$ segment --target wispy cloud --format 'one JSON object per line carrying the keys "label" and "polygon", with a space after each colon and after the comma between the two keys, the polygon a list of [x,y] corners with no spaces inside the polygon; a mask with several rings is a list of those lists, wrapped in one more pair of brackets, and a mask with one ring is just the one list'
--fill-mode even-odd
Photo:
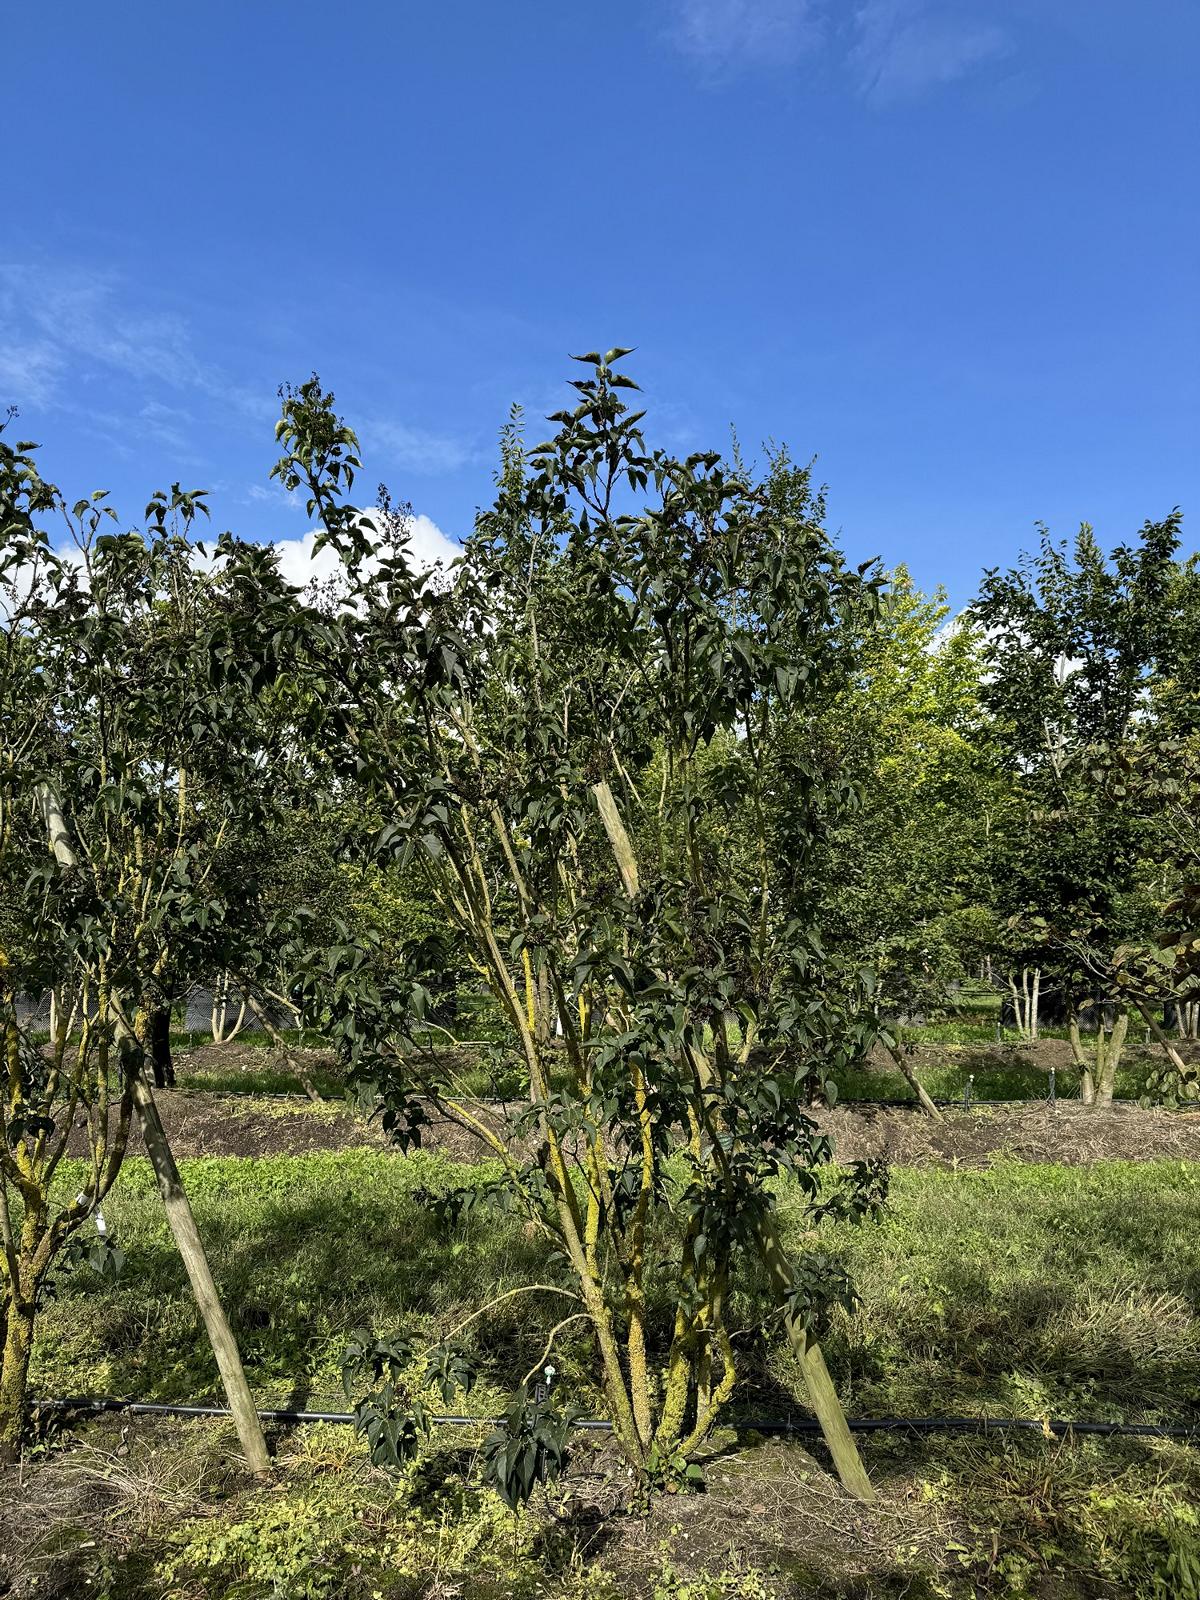
{"label": "wispy cloud", "polygon": [[0,320],[0,408],[11,404],[42,405],[48,401],[56,389],[63,364],[58,354],[47,341],[10,342],[5,336],[4,325]]}
{"label": "wispy cloud", "polygon": [[734,68],[740,65],[789,64],[820,43],[822,28],[813,0],[674,0],[670,35],[676,47],[711,71]]}
{"label": "wispy cloud", "polygon": [[365,449],[374,456],[385,460],[404,470],[422,474],[453,473],[478,459],[480,452],[475,445],[463,438],[424,430],[388,420],[376,420],[365,424],[358,430]]}
{"label": "wispy cloud", "polygon": [[256,483],[249,486],[244,497],[247,503],[266,504],[282,509],[301,510],[304,503],[298,492],[285,490],[278,483],[268,486]]}
{"label": "wispy cloud", "polygon": [[[0,261],[0,405],[86,411],[86,428],[101,433],[117,451],[149,439],[183,458],[192,455],[196,437],[211,430],[214,415],[267,430],[278,412],[269,386],[250,385],[228,369],[228,353],[209,359],[187,318],[170,308],[139,306],[121,276],[102,270]],[[414,474],[450,474],[481,459],[477,441],[384,418],[360,428],[365,448],[381,465]]]}
{"label": "wispy cloud", "polygon": [[926,91],[962,77],[986,61],[1008,54],[1012,44],[1002,27],[979,15],[977,6],[963,4],[932,6],[917,0],[868,0],[854,12],[855,40],[847,57],[865,99],[882,106],[916,98]]}
{"label": "wispy cloud", "polygon": [[829,72],[847,72],[857,94],[880,108],[911,99],[965,75],[986,62],[1009,53],[1012,41],[1002,27],[983,13],[977,0],[863,0],[851,9],[830,0],[669,0],[669,41],[710,79],[725,77],[742,68],[793,66],[803,57],[810,58]]}
{"label": "wispy cloud", "polygon": [[156,400],[149,400],[138,411],[138,421],[141,433],[177,453],[193,451],[194,446],[190,435],[194,435],[194,424],[190,413],[182,408],[169,405]]}
{"label": "wispy cloud", "polygon": [[0,336],[25,335],[41,358],[40,371],[61,382],[68,364],[114,369],[134,378],[152,378],[177,386],[208,385],[216,379],[195,356],[185,321],[169,312],[137,312],[122,305],[113,275],[81,269],[58,269],[22,264],[0,264]]}

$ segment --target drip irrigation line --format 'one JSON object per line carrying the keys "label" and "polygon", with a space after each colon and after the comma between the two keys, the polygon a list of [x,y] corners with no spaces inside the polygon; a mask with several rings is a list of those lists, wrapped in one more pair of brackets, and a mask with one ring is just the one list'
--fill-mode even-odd
{"label": "drip irrigation line", "polygon": [[[984,1433],[1026,1430],[1055,1435],[1077,1434],[1163,1438],[1189,1438],[1200,1435],[1200,1423],[1170,1425],[1025,1418],[891,1416],[880,1418],[847,1418],[851,1433],[905,1432],[927,1433],[940,1432]],[[107,1397],[78,1397],[35,1401],[34,1410],[91,1414],[110,1413],[187,1418],[230,1417],[230,1408],[221,1405],[154,1403]],[[740,1433],[819,1435],[822,1425],[814,1418],[779,1418],[771,1419],[740,1419],[730,1423]],[[355,1413],[285,1409],[259,1409],[262,1422],[295,1425],[322,1423],[353,1425],[357,1420]],[[432,1416],[432,1425],[470,1427],[501,1424],[501,1417]],[[601,1419],[576,1419],[571,1426],[579,1431],[612,1432],[612,1421]]]}
{"label": "drip irrigation line", "polygon": [[[214,1090],[177,1084],[175,1091],[185,1098],[198,1094],[210,1093],[227,1097],[298,1103],[302,1108],[311,1102],[302,1091],[278,1091]],[[917,1099],[885,1098],[881,1097],[851,1098],[839,1096],[833,1108],[816,1106],[812,1110],[839,1109],[859,1110],[873,1108],[912,1110],[920,1109]],[[1014,1099],[985,1099],[972,1096],[968,1109],[977,1106],[1019,1108],[1041,1106],[1052,1103],[1047,1095],[1031,1095]],[[475,1102],[491,1109],[502,1109],[513,1105],[528,1106],[528,1101],[504,1100],[485,1098]],[[941,1109],[965,1109],[960,1097],[953,1099],[934,1099],[933,1103]],[[1140,1101],[1132,1097],[1114,1096],[1113,1107],[1140,1105]],[[1081,1104],[1078,1095],[1059,1092],[1056,1098],[1059,1104]],[[1184,1113],[1191,1111],[1200,1112],[1200,1104],[1190,1106],[1160,1107],[1165,1110]],[[323,1098],[322,1103],[340,1108],[343,1103],[339,1097]]]}

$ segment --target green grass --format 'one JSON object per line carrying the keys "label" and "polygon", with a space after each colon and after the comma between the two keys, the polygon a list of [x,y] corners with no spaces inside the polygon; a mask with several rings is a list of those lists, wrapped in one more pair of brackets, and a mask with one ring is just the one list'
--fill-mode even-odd
{"label": "green grass", "polygon": [[[823,1343],[850,1414],[970,1414],[1171,1420],[1196,1416],[1200,1398],[1200,1260],[1195,1249],[1200,1163],[1148,1162],[1061,1168],[1005,1162],[983,1173],[899,1169],[883,1222],[831,1229],[816,1242],[848,1266],[862,1299],[855,1317],[838,1316]],[[545,1277],[545,1250],[509,1220],[482,1214],[445,1229],[422,1204],[426,1193],[494,1170],[460,1167],[441,1155],[352,1152],[262,1159],[208,1158],[184,1162],[184,1175],[260,1401],[342,1409],[337,1358],[357,1324],[434,1338],[501,1290]],[[1022,1596],[1074,1600],[1112,1594],[1143,1600],[1200,1599],[1185,1563],[1200,1556],[1200,1454],[1180,1446],[1143,1442],[894,1436],[864,1445],[871,1471],[913,1537],[858,1590],[839,1587],[819,1550],[806,1577],[764,1574],[761,1586],[702,1588],[702,1600],[738,1596]],[[502,1537],[494,1503],[468,1486],[469,1441],[435,1441],[425,1489],[360,1480],[361,1455],[350,1434],[288,1445],[300,1463],[281,1489],[253,1492],[217,1516],[163,1524],[155,1584],[172,1560],[182,1596],[238,1588],[249,1600],[306,1591],[295,1574],[317,1572],[315,1594],[373,1594],[347,1576],[356,1564],[386,1598],[426,1595],[416,1577],[437,1558],[471,1600],[508,1592],[608,1597],[613,1591],[595,1567],[562,1569],[552,1588],[538,1588],[547,1555],[530,1525]],[[33,1378],[39,1394],[106,1392],[168,1401],[216,1395],[216,1376],[144,1160],[129,1160],[105,1211],[129,1258],[116,1286],[82,1271],[63,1281],[42,1319]],[[474,1323],[467,1336],[484,1374],[469,1407],[486,1415],[534,1362],[560,1309],[550,1296],[515,1297]],[[780,1341],[747,1339],[743,1415],[805,1409],[794,1361]],[[568,1394],[596,1414],[587,1342],[567,1338],[556,1356]],[[768,1307],[764,1284],[745,1272],[734,1303],[734,1320],[748,1326]],[[800,1204],[785,1192],[781,1208],[790,1247],[805,1250]],[[673,1306],[658,1284],[650,1332],[665,1339]],[[372,1536],[361,1534],[361,1505],[370,1505]],[[154,1586],[112,1592],[157,1596]]]}
{"label": "green grass", "polygon": [[865,1412],[994,1414],[1164,1420],[1189,1415],[1200,1400],[1200,1261],[1194,1249],[1196,1216],[1200,1210],[1200,1164],[1179,1162],[1117,1163],[1064,1167],[1003,1162],[984,1172],[900,1169],[893,1174],[891,1205],[880,1224],[835,1230],[833,1246],[857,1284],[862,1303],[857,1317],[839,1320],[829,1341],[829,1358],[850,1385],[855,1410]]}
{"label": "green grass", "polygon": [[[935,1063],[914,1062],[916,1077],[935,1100],[961,1102],[969,1079],[973,1101],[1043,1101],[1049,1097],[1048,1071],[1019,1060],[998,1063],[993,1055],[962,1046],[960,1056]],[[841,1100],[883,1100],[912,1101],[913,1094],[902,1074],[894,1068],[871,1067],[837,1073],[833,1079]],[[1117,1099],[1137,1100],[1144,1092],[1151,1059],[1130,1050],[1119,1066],[1115,1085]],[[1070,1066],[1056,1068],[1056,1094],[1061,1100],[1080,1097],[1080,1072]]]}
{"label": "green grass", "polygon": [[[272,1095],[304,1096],[306,1092],[299,1076],[285,1067],[276,1052],[264,1044],[260,1056],[247,1062],[244,1054],[225,1063],[211,1054],[200,1064],[181,1051],[175,1058],[177,1085],[182,1090],[202,1090],[209,1093],[255,1096]],[[308,1079],[324,1099],[342,1099],[346,1088],[345,1078],[330,1063],[309,1063]]]}
{"label": "green grass", "polygon": [[[847,1264],[863,1300],[857,1317],[838,1320],[828,1342],[830,1360],[861,1410],[999,1409],[1040,1416],[1045,1405],[1105,1418],[1133,1408],[1148,1415],[1200,1401],[1200,1261],[1194,1250],[1200,1167],[1189,1163],[1109,1163],[1069,1169],[1005,1162],[984,1173],[899,1169],[883,1222],[823,1230],[818,1243]],[[283,1400],[297,1382],[328,1398],[337,1391],[337,1358],[347,1333],[360,1322],[430,1337],[476,1307],[483,1295],[535,1279],[545,1271],[544,1251],[508,1219],[481,1215],[447,1230],[424,1207],[423,1195],[494,1167],[465,1168],[438,1154],[359,1151],[255,1159],[204,1158],[184,1163],[185,1179],[261,1393]],[[38,1387],[58,1393],[90,1389],[166,1400],[213,1393],[215,1379],[145,1160],[130,1159],[105,1209],[128,1257],[125,1275],[114,1287],[83,1273],[67,1282],[45,1318],[37,1358]],[[480,1355],[498,1393],[537,1356],[554,1300],[518,1297],[474,1326]],[[795,1400],[785,1351],[770,1349],[749,1388],[773,1401]],[[764,1310],[763,1286],[752,1276],[740,1294],[747,1321]],[[786,1229],[800,1226],[800,1204],[785,1193],[781,1206]],[[664,1293],[655,1314],[664,1335],[671,1308]],[[573,1347],[586,1371],[585,1345]]]}
{"label": "green grass", "polygon": [[[996,1018],[983,1018],[969,1013],[960,1017],[934,1022],[905,1025],[904,1036],[910,1042],[923,1045],[989,1045],[1002,1044],[1017,1045],[1026,1042],[1018,1030],[1009,1026],[999,1026]],[[1064,1040],[1068,1036],[1065,1027],[1043,1026],[1039,1030],[1039,1038]]]}
{"label": "green grass", "polygon": [[[1048,1071],[1031,1063],[1017,1048],[998,1061],[992,1036],[984,1031],[983,1038],[931,1041],[923,1036],[932,1030],[906,1029],[905,1042],[938,1049],[943,1057],[939,1061],[917,1060],[914,1070],[934,1100],[961,1102],[969,1078],[973,1100],[1045,1100],[1049,1092]],[[197,1036],[181,1036],[175,1061],[180,1086],[225,1094],[303,1094],[303,1086],[262,1035],[240,1034],[228,1057]],[[456,1072],[467,1091],[485,1097],[511,1098],[523,1094],[524,1078],[512,1058],[485,1048],[465,1046],[458,1054]],[[911,1101],[911,1089],[895,1068],[873,1065],[833,1075],[839,1099]],[[1134,1046],[1127,1050],[1117,1076],[1116,1090],[1118,1099],[1136,1100],[1146,1092],[1147,1072],[1160,1061]],[[345,1093],[345,1077],[328,1057],[310,1061],[309,1077],[324,1098],[339,1098]],[[1056,1069],[1056,1093],[1062,1100],[1079,1097],[1079,1072],[1071,1065]],[[305,1039],[305,1048],[319,1049],[319,1041]],[[198,1060],[192,1052],[202,1049]]]}

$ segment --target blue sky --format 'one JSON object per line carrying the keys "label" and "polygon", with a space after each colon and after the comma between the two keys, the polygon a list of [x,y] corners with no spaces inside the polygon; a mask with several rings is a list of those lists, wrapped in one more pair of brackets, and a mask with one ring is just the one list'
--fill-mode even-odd
{"label": "blue sky", "polygon": [[4,116],[9,196],[0,241],[0,402],[20,405],[21,431],[43,442],[45,470],[72,494],[108,487],[131,522],[151,490],[174,480],[211,489],[215,523],[261,539],[298,539],[306,516],[268,487],[277,384],[318,370],[365,442],[368,491],[381,478],[447,535],[461,534],[489,493],[497,432],[513,399],[538,418],[563,403],[569,351],[629,343],[651,413],[651,440],[679,450],[783,439],[830,484],[830,520],[855,560],[877,553],[965,601],[985,564],[1011,561],[1040,517],[1065,534],[1086,518],[1112,543],[1176,505],[1200,508],[1198,250],[1200,5],[1187,0],[614,0],[604,4],[229,3],[98,6],[66,0],[6,14]]}

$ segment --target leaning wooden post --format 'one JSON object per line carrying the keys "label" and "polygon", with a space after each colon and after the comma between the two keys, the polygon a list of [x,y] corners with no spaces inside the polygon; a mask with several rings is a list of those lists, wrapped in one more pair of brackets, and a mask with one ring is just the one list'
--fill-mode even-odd
{"label": "leaning wooden post", "polygon": [[924,1113],[934,1120],[940,1122],[944,1120],[942,1114],[924,1087],[917,1078],[915,1072],[904,1056],[902,1047],[897,1047],[884,1038],[882,1043],[895,1064],[912,1089]]}
{"label": "leaning wooden post", "polygon": [[250,1472],[263,1478],[270,1473],[270,1461],[261,1425],[245,1375],[238,1347],[217,1293],[202,1240],[150,1086],[139,1057],[133,1080],[133,1096],[147,1152],[157,1179],[168,1222],[205,1325]]}
{"label": "leaning wooden post", "polygon": [[1147,1001],[1139,998],[1136,1003],[1153,1038],[1159,1043],[1182,1078],[1187,1078],[1192,1075],[1193,1069],[1184,1060],[1155,1016]]}
{"label": "leaning wooden post", "polygon": [[[875,1503],[877,1496],[868,1476],[819,1345],[790,1311],[785,1311],[785,1326],[791,1346],[799,1359],[810,1401],[840,1480],[847,1492],[864,1502]],[[794,1284],[793,1274],[770,1219],[764,1219],[758,1226],[758,1237],[762,1255],[776,1289],[786,1297]]]}
{"label": "leaning wooden post", "polygon": [[[198,1228],[145,1073],[145,1032],[149,1020],[143,1012],[134,1024],[131,1038],[126,1020],[117,1025],[132,1050],[132,1095],[147,1152],[157,1179],[167,1218],[207,1331],[248,1466],[256,1476],[265,1477],[270,1473],[270,1461],[261,1425],[245,1376],[239,1351],[218,1296]],[[52,851],[60,866],[71,872],[80,865],[57,793],[51,784],[43,783],[37,793]]]}
{"label": "leaning wooden post", "polygon": [[602,780],[592,786],[600,816],[614,854],[625,892],[633,899],[639,892],[640,883],[637,863],[633,848],[609,784]]}
{"label": "leaning wooden post", "polygon": [[253,995],[247,994],[249,1007],[275,1046],[283,1055],[286,1064],[300,1082],[305,1092],[311,1100],[317,1103],[323,1103],[323,1098],[316,1088],[311,1078],[291,1051],[285,1038],[268,1015],[266,1007],[260,1005]]}

